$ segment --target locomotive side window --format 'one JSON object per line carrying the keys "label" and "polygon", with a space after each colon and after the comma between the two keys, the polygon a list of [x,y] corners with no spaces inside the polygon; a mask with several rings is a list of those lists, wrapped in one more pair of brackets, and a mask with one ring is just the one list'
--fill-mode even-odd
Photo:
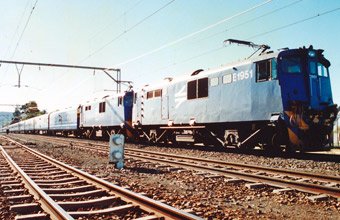
{"label": "locomotive side window", "polygon": [[162,95],[162,89],[159,89],[157,90],[148,91],[147,94],[147,99],[155,98],[157,97],[161,97]]}
{"label": "locomotive side window", "polygon": [[264,60],[256,63],[256,82],[261,82],[270,80],[277,79],[277,63],[275,59],[267,59],[269,60]]}
{"label": "locomotive side window", "polygon": [[232,82],[232,74],[230,73],[225,75],[224,75],[222,79],[223,84],[228,84]]}
{"label": "locomotive side window", "polygon": [[213,77],[215,78],[211,78],[210,81],[210,86],[212,86],[213,87],[218,85],[219,84],[219,80],[218,77]]}
{"label": "locomotive side window", "polygon": [[197,97],[199,98],[208,97],[208,78],[203,78],[198,80],[198,86]]}
{"label": "locomotive side window", "polygon": [[187,85],[187,100],[199,98],[208,97],[208,82],[209,82],[208,78],[203,78],[197,80],[189,81]]}
{"label": "locomotive side window", "polygon": [[124,97],[120,96],[118,98],[118,106],[122,105],[123,103],[123,98]]}
{"label": "locomotive side window", "polygon": [[187,98],[188,100],[193,99],[194,99],[198,96],[196,96],[197,86],[197,80],[192,81],[188,82],[187,87]]}
{"label": "locomotive side window", "polygon": [[271,64],[270,60],[265,60],[256,63],[256,73],[257,79],[256,77],[257,82],[268,81],[270,79],[271,75]]}
{"label": "locomotive side window", "polygon": [[153,91],[148,91],[147,94],[147,99],[153,98]]}
{"label": "locomotive side window", "polygon": [[137,93],[134,93],[134,104],[138,103],[137,102]]}
{"label": "locomotive side window", "polygon": [[101,102],[100,104],[99,102],[99,113],[105,112],[105,105],[106,103],[105,102]]}
{"label": "locomotive side window", "polygon": [[156,90],[154,92],[154,97],[160,97],[162,94],[162,90],[160,89]]}

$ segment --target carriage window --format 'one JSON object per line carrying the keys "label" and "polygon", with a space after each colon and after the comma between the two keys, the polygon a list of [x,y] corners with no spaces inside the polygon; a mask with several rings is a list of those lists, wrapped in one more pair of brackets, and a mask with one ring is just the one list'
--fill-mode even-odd
{"label": "carriage window", "polygon": [[215,78],[211,78],[210,81],[210,86],[213,86],[211,87],[216,86],[220,83],[219,82],[218,77],[213,77]]}
{"label": "carriage window", "polygon": [[105,112],[105,105],[106,103],[105,102],[101,102],[100,104],[99,102],[99,113]]}
{"label": "carriage window", "polygon": [[189,81],[187,85],[187,100],[199,98],[208,97],[208,78],[203,78],[197,80]]}
{"label": "carriage window", "polygon": [[137,102],[137,93],[134,93],[134,104],[138,103]]}
{"label": "carriage window", "polygon": [[231,74],[224,75],[222,79],[223,84],[228,84],[232,82],[232,74],[230,73]]}

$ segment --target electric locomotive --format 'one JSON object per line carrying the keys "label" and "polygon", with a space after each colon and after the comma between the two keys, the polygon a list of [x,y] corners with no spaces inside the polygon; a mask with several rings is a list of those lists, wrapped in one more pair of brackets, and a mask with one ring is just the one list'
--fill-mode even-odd
{"label": "electric locomotive", "polygon": [[206,70],[200,69],[187,76],[175,79],[167,78],[160,85],[145,86],[135,96],[133,123],[138,137],[153,143],[160,142],[170,142],[174,144],[179,142],[192,143],[202,142],[206,144],[225,146],[233,146],[245,149],[258,146],[268,150],[305,150],[326,149],[332,146],[332,127],[337,114],[337,108],[333,102],[328,69],[331,63],[323,56],[322,51],[311,48],[285,49],[276,53],[264,51],[269,48],[260,46],[264,49],[259,56],[250,58],[214,69]]}

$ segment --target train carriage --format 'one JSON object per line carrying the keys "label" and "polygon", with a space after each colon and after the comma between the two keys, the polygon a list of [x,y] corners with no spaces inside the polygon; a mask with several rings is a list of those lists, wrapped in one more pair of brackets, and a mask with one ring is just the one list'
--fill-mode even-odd
{"label": "train carriage", "polygon": [[23,133],[34,133],[35,131],[35,123],[34,118],[30,118],[28,119],[23,121]]}
{"label": "train carriage", "polygon": [[35,133],[39,134],[43,134],[47,133],[48,129],[49,121],[49,114],[45,114],[43,115],[39,115],[41,116],[34,117],[35,129]]}
{"label": "train carriage", "polygon": [[56,111],[49,114],[49,118],[48,131],[53,134],[60,133],[64,135],[73,134],[77,131],[78,128],[77,123],[77,108],[71,108],[59,111]]}

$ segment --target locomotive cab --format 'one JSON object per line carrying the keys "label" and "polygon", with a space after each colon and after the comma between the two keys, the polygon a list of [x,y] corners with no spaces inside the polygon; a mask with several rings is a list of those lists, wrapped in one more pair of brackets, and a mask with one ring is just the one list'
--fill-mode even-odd
{"label": "locomotive cab", "polygon": [[303,48],[292,50],[282,51],[278,56],[278,75],[281,88],[284,117],[283,117],[287,128],[290,145],[295,150],[312,150],[321,149],[325,146],[332,147],[332,133],[333,123],[336,118],[337,113],[337,109],[333,102],[330,82],[329,71],[330,62],[323,56],[323,50],[316,50],[311,46],[308,48]]}

